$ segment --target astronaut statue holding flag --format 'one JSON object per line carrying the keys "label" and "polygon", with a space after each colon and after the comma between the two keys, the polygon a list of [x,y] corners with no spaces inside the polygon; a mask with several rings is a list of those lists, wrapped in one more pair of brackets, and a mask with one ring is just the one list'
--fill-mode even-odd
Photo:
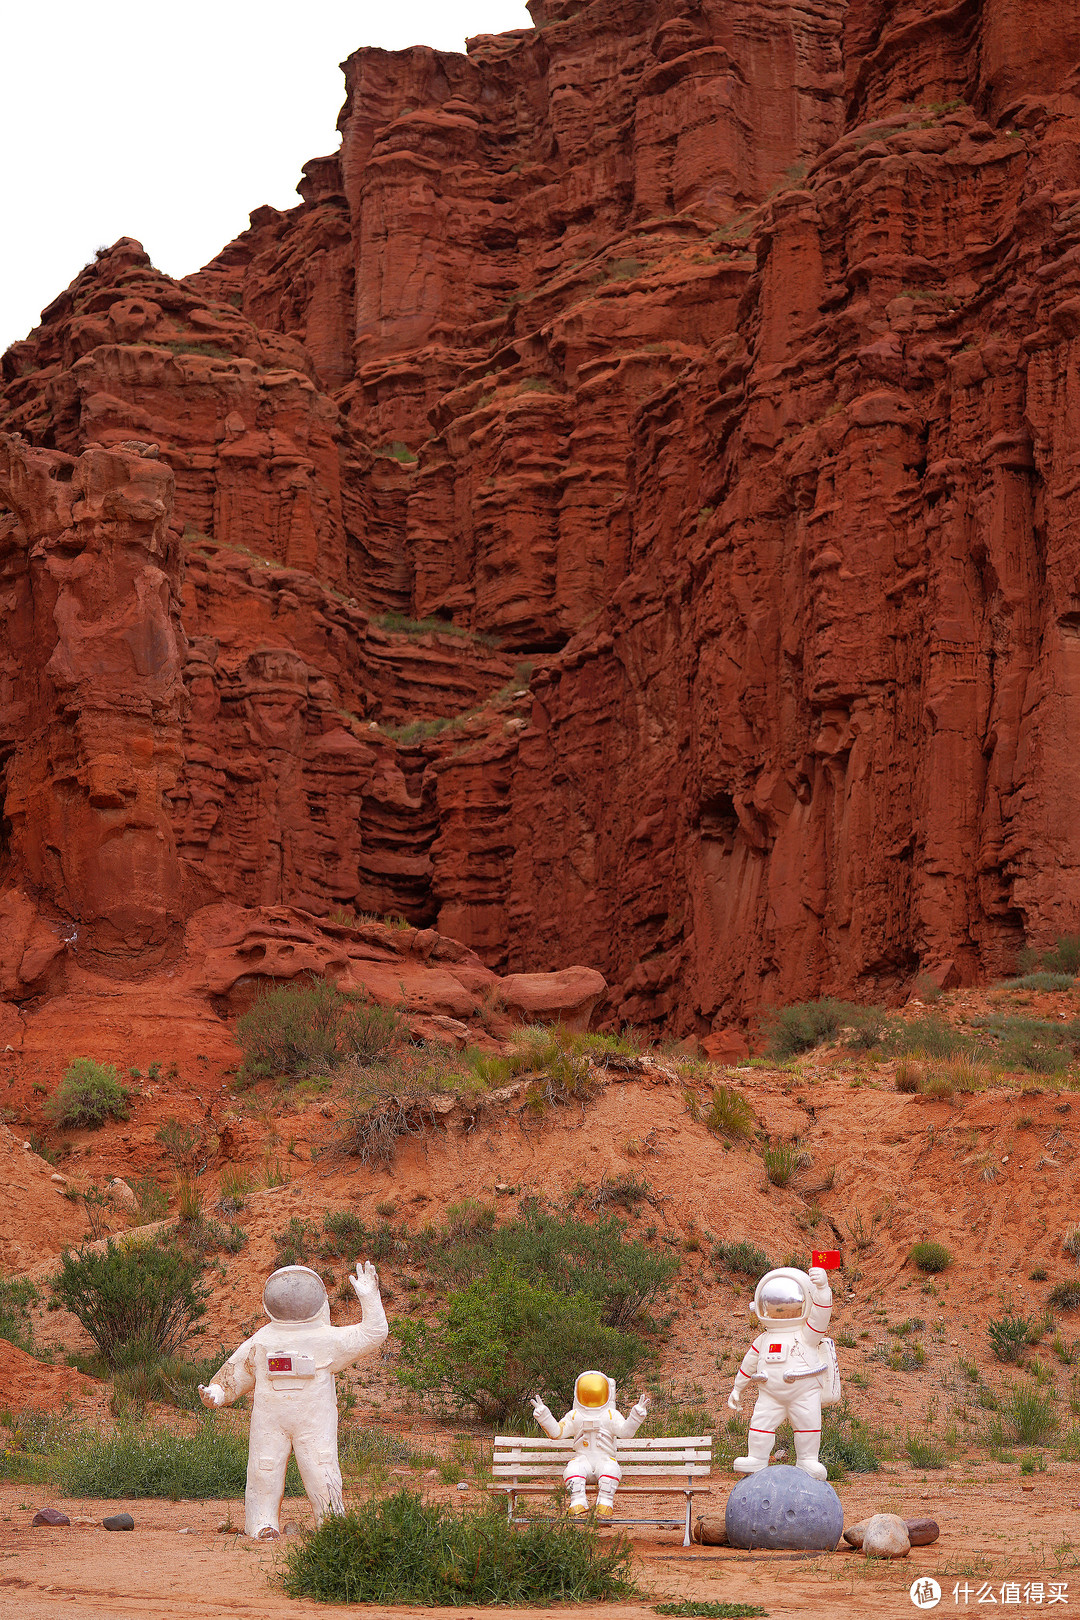
{"label": "astronaut statue holding flag", "polygon": [[[814,1263],[808,1273],[792,1266],[773,1269],[758,1282],[753,1308],[762,1329],[742,1359],[727,1403],[732,1412],[738,1409],[743,1389],[753,1382],[759,1389],[749,1429],[747,1455],[734,1459],[734,1471],[750,1475],[767,1467],[777,1427],[786,1420],[793,1430],[796,1466],[815,1479],[826,1480],[828,1471],[819,1459],[822,1406],[840,1401],[839,1371],[833,1339],[826,1337],[833,1300],[826,1269]],[[820,1258],[833,1260],[832,1252]]]}

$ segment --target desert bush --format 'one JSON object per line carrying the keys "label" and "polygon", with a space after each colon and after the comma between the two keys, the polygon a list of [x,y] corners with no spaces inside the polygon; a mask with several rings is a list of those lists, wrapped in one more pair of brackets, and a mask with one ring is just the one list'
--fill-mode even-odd
{"label": "desert bush", "polygon": [[63,1252],[60,1271],[50,1282],[53,1299],[76,1315],[109,1366],[119,1366],[133,1358],[152,1360],[177,1353],[196,1321],[205,1314],[206,1293],[198,1281],[202,1263],[171,1242],[160,1241],[115,1243],[109,1239],[104,1252],[85,1249]]}
{"label": "desert bush", "polygon": [[911,1432],[904,1438],[904,1452],[912,1466],[928,1470],[944,1469],[947,1461],[944,1449],[934,1436],[928,1433]]}
{"label": "desert bush", "polygon": [[347,1065],[344,1075],[345,1113],[339,1130],[339,1148],[367,1168],[387,1168],[393,1161],[400,1138],[421,1136],[433,1127],[436,1117],[431,1098],[448,1085],[447,1055],[409,1052],[377,1065]]}
{"label": "desert bush", "polygon": [[939,1273],[948,1267],[952,1261],[951,1253],[944,1245],[932,1240],[916,1242],[909,1251],[909,1257],[920,1271],[931,1274]]}
{"label": "desert bush", "polygon": [[990,1320],[988,1330],[992,1351],[997,1359],[1006,1363],[1018,1364],[1022,1361],[1028,1341],[1027,1335],[1031,1324],[1029,1318],[1008,1312],[1000,1318]]}
{"label": "desert bush", "polygon": [[753,1135],[757,1125],[757,1119],[747,1099],[734,1087],[721,1085],[713,1088],[710,1105],[703,1118],[707,1128],[731,1140],[744,1140]]}
{"label": "desert bush", "polygon": [[1054,1286],[1051,1290],[1049,1296],[1050,1304],[1063,1310],[1070,1311],[1080,1309],[1080,1279],[1070,1279]]}
{"label": "desert bush", "polygon": [[772,1184],[781,1187],[787,1186],[799,1167],[800,1155],[797,1145],[790,1143],[765,1144],[762,1151],[763,1163],[768,1181]]}
{"label": "desert bush", "polygon": [[387,1051],[397,1038],[402,1020],[392,1009],[381,1008],[360,995],[345,993],[323,978],[307,983],[295,983],[266,989],[236,1024],[236,1037],[245,1054],[243,1069],[248,1080],[277,1075],[295,1077],[334,1067],[349,1058],[368,1064]]}
{"label": "desert bush", "polygon": [[1080,1019],[1060,1021],[988,1014],[974,1021],[986,1039],[993,1043],[997,1059],[1006,1068],[1053,1076],[1063,1074],[1080,1054]]}
{"label": "desert bush", "polygon": [[[229,1499],[244,1496],[248,1455],[247,1435],[221,1418],[204,1417],[192,1433],[178,1434],[163,1428],[120,1423],[114,1432],[88,1430],[76,1435],[59,1451],[54,1464],[55,1476],[65,1496],[99,1498]],[[304,1493],[294,1462],[291,1458],[286,1478],[286,1494],[294,1497]]]}
{"label": "desert bush", "polygon": [[1036,971],[1002,982],[1001,988],[1008,990],[1030,990],[1046,992],[1066,990],[1071,988],[1074,982],[1074,975],[1070,973]]}
{"label": "desert bush", "polygon": [[30,1308],[37,1298],[37,1289],[26,1279],[0,1279],[0,1338],[25,1351],[30,1351],[33,1337]]}
{"label": "desert bush", "polygon": [[688,1599],[679,1601],[652,1605],[654,1613],[666,1616],[699,1617],[703,1620],[758,1620],[769,1613],[761,1605],[721,1600]]}
{"label": "desert bush", "polygon": [[1080,1226],[1071,1226],[1067,1230],[1062,1241],[1063,1251],[1067,1253],[1075,1260],[1080,1261]]}
{"label": "desert bush", "polygon": [[1059,1460],[1071,1462],[1080,1462],[1080,1427],[1074,1426],[1063,1436],[1058,1451]]}
{"label": "desert bush", "polygon": [[1043,949],[1026,947],[1018,953],[1018,964],[1023,974],[1028,974],[1035,969],[1043,969],[1052,974],[1066,976],[1070,981],[1080,974],[1080,933],[1058,936],[1053,946]]}
{"label": "desert bush", "polygon": [[56,1092],[46,1102],[44,1112],[52,1124],[59,1127],[99,1127],[109,1119],[127,1119],[129,1094],[119,1081],[115,1066],[96,1062],[87,1058],[76,1058],[69,1065]]}
{"label": "desert bush", "polygon": [[827,999],[814,1002],[793,1004],[782,1008],[768,1009],[762,1019],[766,1041],[766,1055],[776,1061],[783,1061],[827,1041],[844,1023],[854,1023],[862,1010],[833,999]]}
{"label": "desert bush", "polygon": [[640,1318],[668,1294],[680,1264],[677,1255],[657,1254],[644,1243],[626,1238],[626,1223],[613,1214],[603,1214],[594,1222],[549,1212],[536,1205],[525,1205],[518,1219],[501,1225],[487,1225],[485,1215],[458,1238],[444,1242],[431,1264],[460,1286],[488,1264],[497,1264],[538,1280],[567,1295],[582,1294],[594,1301],[604,1325],[621,1330],[638,1326]]}
{"label": "desert bush", "polygon": [[1003,1413],[1012,1426],[1016,1440],[1025,1444],[1037,1444],[1055,1431],[1059,1426],[1052,1390],[1042,1391],[1034,1385],[1019,1385],[1011,1392],[1003,1404]]}
{"label": "desert bush", "polygon": [[406,1387],[459,1410],[472,1406],[488,1420],[526,1413],[531,1393],[539,1390],[550,1403],[569,1403],[580,1367],[600,1366],[618,1381],[630,1375],[646,1356],[642,1339],[603,1323],[597,1300],[583,1293],[565,1293],[542,1281],[528,1281],[511,1267],[497,1262],[463,1289],[449,1293],[445,1312],[431,1323],[399,1317],[392,1329],[402,1342],[397,1376]]}
{"label": "desert bush", "polygon": [[168,1197],[164,1189],[150,1175],[132,1180],[130,1184],[135,1195],[140,1219],[145,1223],[163,1219],[168,1213]]}
{"label": "desert bush", "polygon": [[718,1269],[745,1276],[761,1276],[771,1268],[771,1262],[765,1252],[747,1239],[717,1243],[712,1252],[712,1258]]}
{"label": "desert bush", "polygon": [[562,1522],[540,1520],[520,1528],[509,1524],[499,1504],[459,1512],[404,1489],[389,1498],[375,1498],[345,1515],[330,1515],[318,1530],[286,1550],[282,1584],[289,1597],[350,1604],[448,1606],[498,1605],[509,1609],[567,1603],[590,1603],[633,1596],[630,1544],[623,1538],[603,1542],[592,1530]]}
{"label": "desert bush", "polygon": [[236,1166],[226,1166],[222,1171],[219,1184],[219,1206],[225,1214],[237,1214],[243,1207],[252,1189],[251,1177],[241,1168]]}
{"label": "desert bush", "polygon": [[918,1086],[919,1094],[931,1100],[949,1101],[955,1096],[955,1087],[951,1071],[947,1066],[935,1066],[924,1071]]}

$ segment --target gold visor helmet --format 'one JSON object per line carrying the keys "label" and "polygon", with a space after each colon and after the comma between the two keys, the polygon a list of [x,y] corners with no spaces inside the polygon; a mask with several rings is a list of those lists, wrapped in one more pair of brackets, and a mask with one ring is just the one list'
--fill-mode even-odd
{"label": "gold visor helmet", "polygon": [[577,1379],[575,1391],[575,1398],[579,1406],[590,1409],[599,1409],[609,1402],[609,1381],[604,1374],[594,1371],[581,1373]]}

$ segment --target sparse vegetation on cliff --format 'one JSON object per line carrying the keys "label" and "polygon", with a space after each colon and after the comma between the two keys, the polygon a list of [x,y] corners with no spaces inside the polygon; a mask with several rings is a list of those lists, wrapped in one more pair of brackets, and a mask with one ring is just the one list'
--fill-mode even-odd
{"label": "sparse vegetation on cliff", "polygon": [[56,1092],[46,1102],[44,1112],[52,1125],[62,1128],[93,1128],[101,1126],[107,1119],[124,1119],[128,1117],[129,1093],[120,1083],[116,1069],[113,1065],[99,1063],[82,1056],[71,1061]]}
{"label": "sparse vegetation on cliff", "polygon": [[369,1063],[386,1052],[397,1037],[402,1022],[395,1010],[381,1007],[357,994],[347,994],[323,978],[311,982],[282,985],[265,990],[236,1023],[236,1038],[244,1052],[243,1076],[249,1080],[275,1076],[296,1077],[332,1068],[350,1058]]}

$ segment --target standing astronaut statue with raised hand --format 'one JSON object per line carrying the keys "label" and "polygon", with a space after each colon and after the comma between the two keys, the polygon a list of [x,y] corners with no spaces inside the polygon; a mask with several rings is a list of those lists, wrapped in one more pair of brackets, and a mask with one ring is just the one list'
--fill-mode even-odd
{"label": "standing astronaut statue with raised hand", "polygon": [[747,1455],[734,1459],[735,1472],[753,1474],[767,1467],[777,1427],[786,1420],[792,1426],[797,1467],[815,1479],[826,1480],[828,1471],[819,1459],[822,1406],[840,1399],[839,1372],[833,1340],[826,1337],[833,1300],[826,1270],[815,1264],[807,1273],[790,1266],[769,1271],[759,1282],[754,1297],[754,1310],[762,1329],[742,1359],[727,1403],[732,1412],[738,1409],[743,1388],[754,1382],[759,1389],[748,1434]]}
{"label": "standing astronaut statue with raised hand", "polygon": [[253,1390],[245,1506],[246,1535],[266,1540],[280,1533],[280,1511],[290,1450],[294,1455],[318,1525],[328,1512],[343,1512],[342,1482],[338,1460],[335,1374],[384,1343],[388,1330],[375,1267],[358,1263],[350,1283],[361,1305],[362,1322],[340,1327],[332,1326],[326,1289],[319,1275],[305,1266],[288,1266],[275,1271],[266,1283],[262,1302],[270,1321],[240,1345],[199,1393],[204,1405],[211,1408],[226,1406]]}
{"label": "standing astronaut statue with raised hand", "polygon": [[573,1441],[573,1453],[563,1470],[563,1477],[570,1494],[569,1513],[576,1516],[587,1513],[586,1480],[597,1480],[597,1517],[612,1517],[615,1494],[622,1476],[622,1470],[616,1456],[618,1439],[634,1437],[647,1415],[650,1402],[648,1394],[640,1394],[636,1403],[624,1418],[616,1408],[616,1383],[598,1370],[588,1370],[579,1375],[575,1384],[573,1408],[558,1422],[539,1395],[533,1397],[533,1416],[549,1438]]}

